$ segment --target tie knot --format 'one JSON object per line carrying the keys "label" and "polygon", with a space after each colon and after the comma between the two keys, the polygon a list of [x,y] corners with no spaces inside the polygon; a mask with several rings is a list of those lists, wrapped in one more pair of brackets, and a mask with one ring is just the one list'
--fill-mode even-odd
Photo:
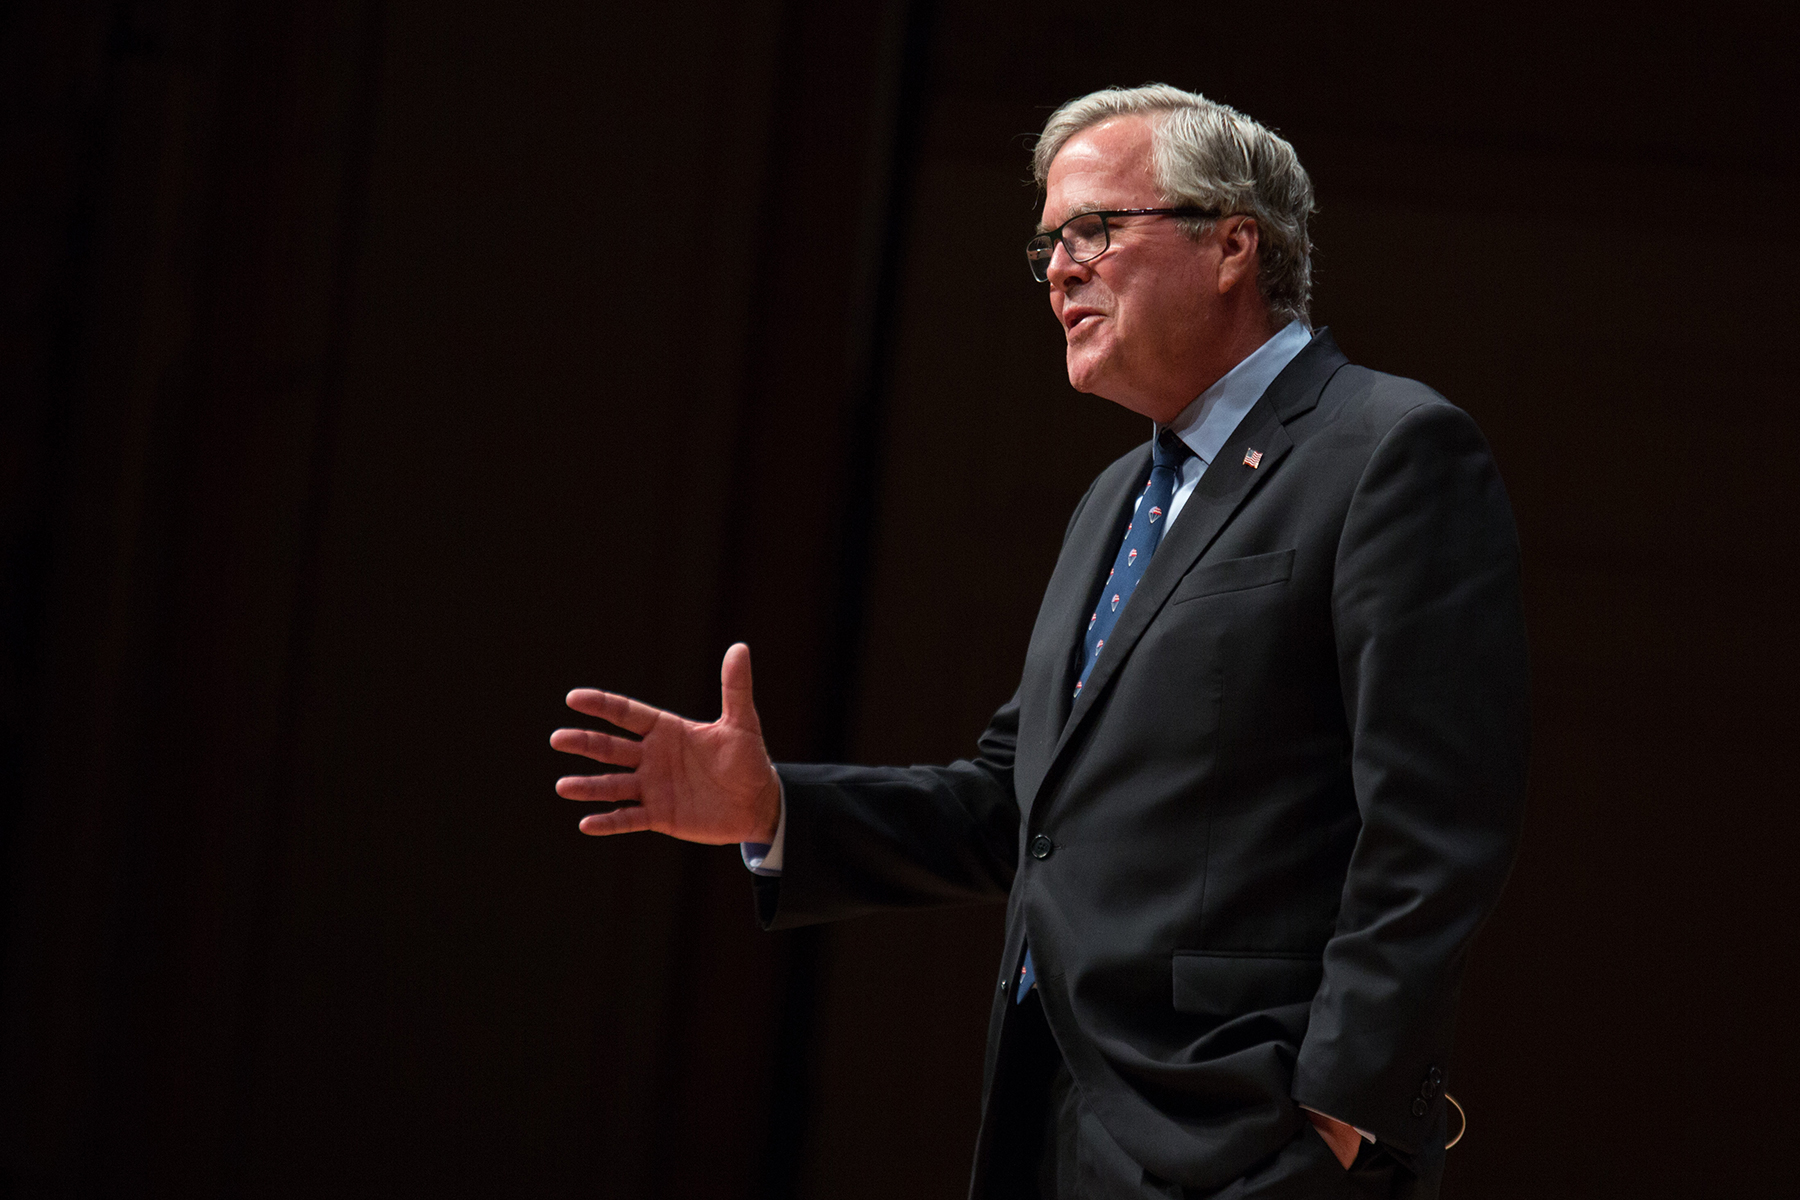
{"label": "tie knot", "polygon": [[1166,467],[1178,470],[1187,458],[1194,454],[1189,446],[1170,429],[1161,429],[1153,442],[1153,462],[1155,467]]}

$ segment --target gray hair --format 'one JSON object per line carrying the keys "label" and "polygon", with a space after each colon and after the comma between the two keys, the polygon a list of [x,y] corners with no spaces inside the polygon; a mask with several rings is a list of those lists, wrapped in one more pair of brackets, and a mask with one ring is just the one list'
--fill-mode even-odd
{"label": "gray hair", "polygon": [[[1153,119],[1152,163],[1155,180],[1166,204],[1212,208],[1224,213],[1253,215],[1259,229],[1259,291],[1277,319],[1308,321],[1311,292],[1311,245],[1307,224],[1315,205],[1312,185],[1291,144],[1262,125],[1228,106],[1165,84],[1147,84],[1141,87],[1104,89],[1064,104],[1051,115],[1034,147],[1033,172],[1040,190],[1046,183],[1051,162],[1069,140],[1084,129],[1116,116],[1145,115]],[[1186,234],[1196,239],[1214,224],[1208,220],[1182,220]]]}

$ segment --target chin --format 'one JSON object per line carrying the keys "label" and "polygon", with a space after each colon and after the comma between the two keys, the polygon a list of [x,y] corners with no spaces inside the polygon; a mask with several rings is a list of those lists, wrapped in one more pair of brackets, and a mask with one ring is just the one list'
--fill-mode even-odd
{"label": "chin", "polygon": [[1105,385],[1105,363],[1097,355],[1085,353],[1069,353],[1066,360],[1067,373],[1070,384],[1076,391],[1089,394],[1099,394]]}

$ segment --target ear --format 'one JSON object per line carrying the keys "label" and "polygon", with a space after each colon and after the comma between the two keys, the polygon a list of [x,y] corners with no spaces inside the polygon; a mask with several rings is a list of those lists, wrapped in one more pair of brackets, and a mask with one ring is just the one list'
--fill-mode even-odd
{"label": "ear", "polygon": [[1254,287],[1259,268],[1259,230],[1254,217],[1239,214],[1223,219],[1217,228],[1221,257],[1217,279],[1219,295],[1225,295],[1247,282]]}

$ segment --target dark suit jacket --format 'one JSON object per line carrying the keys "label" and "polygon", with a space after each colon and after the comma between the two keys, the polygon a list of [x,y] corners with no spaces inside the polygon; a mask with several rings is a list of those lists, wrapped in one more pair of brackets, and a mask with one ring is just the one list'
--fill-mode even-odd
{"label": "dark suit jacket", "polygon": [[1094,1122],[1148,1177],[1204,1192],[1289,1194],[1242,1180],[1317,1170],[1323,1157],[1296,1104],[1324,1111],[1374,1134],[1423,1195],[1434,1192],[1441,1164],[1455,1003],[1469,942],[1495,903],[1516,851],[1527,756],[1527,685],[1516,529],[1487,445],[1471,419],[1423,385],[1350,365],[1324,331],[1273,382],[1217,456],[1162,542],[1077,701],[1078,641],[1150,464],[1147,444],[1103,471],[1074,512],[1034,627],[1017,695],[995,715],[974,759],[941,768],[781,767],[787,806],[784,877],[758,885],[764,921],[780,927],[899,906],[1007,898],[1007,943],[991,1019],[978,1193],[991,1140],[996,1061],[1014,1016],[1006,985],[1029,938],[1046,1018]]}

